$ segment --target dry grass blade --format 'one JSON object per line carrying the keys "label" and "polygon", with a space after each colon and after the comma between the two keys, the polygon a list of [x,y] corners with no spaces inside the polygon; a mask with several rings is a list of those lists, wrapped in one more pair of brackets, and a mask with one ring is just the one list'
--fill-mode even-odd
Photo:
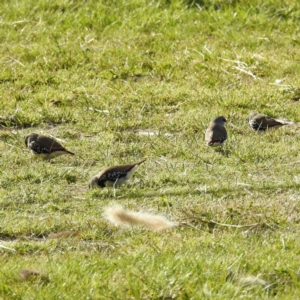
{"label": "dry grass blade", "polygon": [[79,232],[78,231],[66,230],[68,231],[63,231],[54,233],[50,233],[48,236],[49,239],[64,238],[75,237],[79,235]]}
{"label": "dry grass blade", "polygon": [[198,231],[205,232],[205,231],[200,229],[193,225],[185,221],[184,222],[180,222],[180,224],[178,225],[182,226],[192,228]]}
{"label": "dry grass blade", "polygon": [[0,243],[0,248],[12,251],[15,251],[15,249],[5,246],[1,244]]}
{"label": "dry grass blade", "polygon": [[216,225],[225,227],[236,228],[255,228],[266,223],[258,223],[241,225],[237,224],[229,224],[221,223],[211,220],[207,220],[203,218],[196,216],[194,211],[190,210],[193,212],[191,213],[186,210],[182,209],[180,210],[186,215],[193,220],[200,221],[198,222],[204,223],[209,225],[207,226],[212,226]]}

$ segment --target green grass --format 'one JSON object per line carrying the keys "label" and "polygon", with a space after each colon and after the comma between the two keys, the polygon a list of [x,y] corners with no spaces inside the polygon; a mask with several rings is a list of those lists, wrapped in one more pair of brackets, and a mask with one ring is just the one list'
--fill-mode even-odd
{"label": "green grass", "polygon": [[[299,34],[300,6],[297,0],[195,1],[89,1],[53,0],[27,1],[5,0],[0,3],[0,62],[0,237],[1,243],[17,250],[12,252],[0,248],[0,299],[13,299],[300,299],[299,250],[299,196],[300,188],[299,165],[299,127],[293,126],[258,134],[251,131],[245,120],[251,111],[256,111],[299,121],[299,98],[300,74]],[[114,227],[102,218],[103,208],[117,201],[127,209],[163,214],[171,220],[186,223],[167,232],[155,233],[139,228],[125,229]],[[111,189],[87,190],[88,180],[105,166],[138,161],[146,156],[147,160],[136,172],[128,184],[117,191],[116,199]],[[64,156],[49,162],[34,160],[24,145],[24,138],[30,131],[56,136],[76,157]],[[204,142],[204,132],[210,121],[220,114],[228,119],[228,139],[223,152],[208,148]],[[257,276],[266,281],[267,287],[252,285],[244,287],[238,282],[242,276]],[[37,269],[44,275],[22,280],[19,274],[22,269]],[[49,239],[50,234],[67,230],[79,231],[79,236]],[[159,135],[149,136],[139,135],[138,131],[158,131]]]}

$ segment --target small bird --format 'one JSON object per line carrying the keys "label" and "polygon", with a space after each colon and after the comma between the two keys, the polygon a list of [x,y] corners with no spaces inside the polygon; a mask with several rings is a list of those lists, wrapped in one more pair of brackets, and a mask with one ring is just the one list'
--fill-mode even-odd
{"label": "small bird", "polygon": [[34,133],[30,133],[32,134],[27,135],[25,139],[25,144],[27,148],[31,151],[31,153],[46,160],[49,160],[61,155],[66,154],[75,155],[75,154],[67,150],[60,144],[52,138],[47,136],[41,135]]}
{"label": "small bird", "polygon": [[206,131],[205,135],[205,139],[208,146],[219,146],[223,144],[227,138],[227,132],[225,127],[225,123],[228,121],[222,116],[219,116],[213,120],[210,124]]}
{"label": "small bird", "polygon": [[271,118],[270,116],[262,114],[257,112],[254,112],[250,114],[248,118],[248,122],[253,131],[265,131],[269,128],[277,128],[286,125],[292,124],[293,122],[284,119],[278,118]]}
{"label": "small bird", "polygon": [[137,163],[122,165],[114,166],[103,169],[100,173],[96,175],[90,180],[89,184],[89,188],[99,187],[102,188],[107,187],[105,186],[119,187],[125,183],[132,175],[139,165],[146,161],[146,159],[145,159]]}

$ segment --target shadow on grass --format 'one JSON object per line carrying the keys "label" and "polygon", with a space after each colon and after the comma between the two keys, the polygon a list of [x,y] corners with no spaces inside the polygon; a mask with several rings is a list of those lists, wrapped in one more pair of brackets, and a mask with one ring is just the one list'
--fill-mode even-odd
{"label": "shadow on grass", "polygon": [[223,187],[218,189],[214,187],[215,188],[209,188],[205,191],[198,190],[199,183],[195,184],[190,184],[189,189],[181,190],[168,190],[148,191],[144,193],[140,190],[136,193],[132,193],[126,192],[123,188],[116,191],[116,197],[113,196],[113,191],[104,194],[106,199],[111,196],[110,200],[113,199],[119,200],[126,199],[148,199],[155,198],[163,196],[164,197],[180,197],[208,195],[214,196],[217,199],[226,196],[230,197],[231,194],[235,196],[238,194],[240,196],[249,195],[249,193],[253,193],[255,198],[255,192],[262,193],[263,191],[265,195],[274,195],[274,191],[275,192],[279,190],[285,191],[293,189],[299,190],[300,185],[295,183],[291,185],[287,185],[265,186],[257,187],[247,186],[247,190],[244,186],[240,186],[229,188]]}
{"label": "shadow on grass", "polygon": [[[242,1],[238,0],[226,0],[228,1],[220,0],[186,0],[184,1],[189,8],[200,7],[202,8],[200,9],[208,9],[219,10],[224,7],[233,6],[235,6]],[[169,0],[166,1],[167,4],[171,4],[171,1]]]}

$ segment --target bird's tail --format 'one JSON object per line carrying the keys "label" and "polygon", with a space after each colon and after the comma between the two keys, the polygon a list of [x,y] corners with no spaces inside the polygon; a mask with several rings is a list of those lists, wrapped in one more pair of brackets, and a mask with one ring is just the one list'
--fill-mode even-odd
{"label": "bird's tail", "polygon": [[145,162],[147,159],[145,159],[137,163],[135,163],[135,165],[139,165]]}
{"label": "bird's tail", "polygon": [[66,152],[71,155],[75,155],[76,154],[72,152],[65,149],[65,153]]}
{"label": "bird's tail", "polygon": [[275,118],[275,122],[276,121],[282,124],[283,125],[291,125],[295,124],[294,122],[288,119],[282,118]]}
{"label": "bird's tail", "polygon": [[167,219],[163,216],[157,215],[141,212],[125,211],[122,206],[118,205],[107,207],[104,211],[103,216],[105,219],[111,222],[115,225],[124,227],[141,226],[153,231],[161,231],[178,225],[178,223],[172,222]]}

